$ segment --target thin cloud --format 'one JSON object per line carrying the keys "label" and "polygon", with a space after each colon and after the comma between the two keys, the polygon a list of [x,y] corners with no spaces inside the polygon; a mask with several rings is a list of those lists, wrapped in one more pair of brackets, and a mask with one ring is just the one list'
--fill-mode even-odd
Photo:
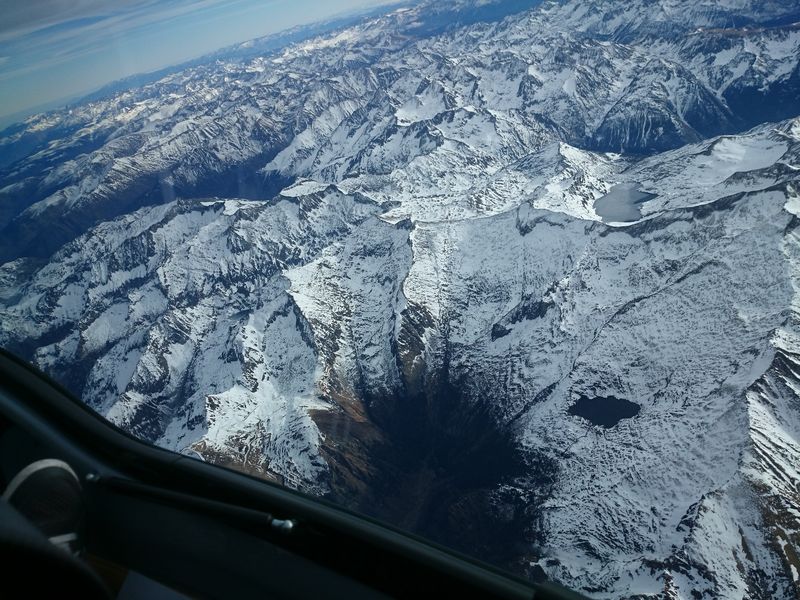
{"label": "thin cloud", "polygon": [[40,0],[30,0],[25,4],[12,0],[0,0],[0,102],[0,115],[17,113],[28,107],[39,106],[54,99],[81,94],[121,77],[154,70],[211,52],[221,47],[276,32],[282,29],[328,17],[334,13],[383,4],[388,0],[229,0]]}
{"label": "thin cloud", "polygon": [[40,0],[33,2],[18,2],[14,0],[2,0],[0,4],[0,11],[4,15],[0,25],[0,41],[4,41],[45,28],[72,21],[106,15],[112,12],[124,12],[147,7],[156,3],[151,0],[125,0],[117,1],[112,5],[104,0]]}
{"label": "thin cloud", "polygon": [[[46,32],[53,35],[63,31],[72,32],[80,32],[87,28],[91,30],[110,24],[126,21],[128,30],[149,23],[153,23],[166,20],[215,5],[223,4],[224,0],[126,0],[110,3],[105,0],[44,0],[39,2],[21,3],[0,0],[0,14],[4,14],[0,26],[0,43],[8,43],[33,34]],[[12,7],[3,7],[8,3]]]}
{"label": "thin cloud", "polygon": [[[190,13],[195,16],[222,4],[222,0],[186,0],[154,3],[141,0],[125,2],[109,10],[107,2],[65,2],[59,0],[46,3],[53,7],[55,15],[46,19],[37,13],[30,14],[27,19],[15,18],[16,28],[0,33],[0,52],[16,57],[8,64],[0,60],[0,81],[44,69],[97,52],[103,51],[113,44],[149,27],[165,25]],[[228,2],[225,6],[236,6],[239,2]]]}

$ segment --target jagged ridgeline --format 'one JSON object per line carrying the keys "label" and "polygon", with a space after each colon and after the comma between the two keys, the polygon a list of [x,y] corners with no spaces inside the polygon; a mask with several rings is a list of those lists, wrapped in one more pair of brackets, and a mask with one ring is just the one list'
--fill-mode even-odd
{"label": "jagged ridgeline", "polygon": [[38,116],[2,132],[0,143],[0,342],[48,371],[110,420],[150,442],[335,500],[537,580],[546,576],[596,597],[796,598],[800,576],[800,406],[798,305],[800,184],[800,7],[796,2],[566,1],[459,2],[398,7],[308,39],[236,47],[125,89],[111,88],[65,110]]}

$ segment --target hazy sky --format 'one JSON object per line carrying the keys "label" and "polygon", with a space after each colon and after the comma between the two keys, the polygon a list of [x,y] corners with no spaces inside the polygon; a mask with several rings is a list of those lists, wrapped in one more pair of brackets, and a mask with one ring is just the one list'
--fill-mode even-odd
{"label": "hazy sky", "polygon": [[386,4],[388,0],[0,0],[0,117],[87,92],[113,80],[175,64],[231,44],[350,11]]}

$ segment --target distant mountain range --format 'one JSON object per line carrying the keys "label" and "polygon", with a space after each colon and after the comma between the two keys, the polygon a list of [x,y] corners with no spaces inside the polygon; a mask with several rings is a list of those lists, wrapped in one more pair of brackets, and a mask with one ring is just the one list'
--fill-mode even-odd
{"label": "distant mountain range", "polygon": [[115,423],[153,443],[318,494],[535,579],[550,578],[597,598],[800,598],[800,144],[800,6],[795,2],[684,0],[471,2],[406,5],[284,46],[243,45],[131,89],[112,90],[65,110],[32,117],[0,140],[0,344],[37,363]]}

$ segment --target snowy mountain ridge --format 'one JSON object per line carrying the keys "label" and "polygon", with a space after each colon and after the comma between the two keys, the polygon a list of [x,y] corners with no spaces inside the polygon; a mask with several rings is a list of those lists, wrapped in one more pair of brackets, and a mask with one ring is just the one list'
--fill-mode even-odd
{"label": "snowy mountain ridge", "polygon": [[800,406],[798,305],[800,185],[800,8],[783,2],[600,2],[564,0],[497,20],[477,20],[443,30],[432,6],[407,7],[260,57],[219,58],[109,98],[29,120],[0,141],[0,155],[11,149],[0,176],[0,344],[32,359],[118,425],[159,445],[326,496],[533,578],[549,577],[596,597],[797,598],[800,580]]}

